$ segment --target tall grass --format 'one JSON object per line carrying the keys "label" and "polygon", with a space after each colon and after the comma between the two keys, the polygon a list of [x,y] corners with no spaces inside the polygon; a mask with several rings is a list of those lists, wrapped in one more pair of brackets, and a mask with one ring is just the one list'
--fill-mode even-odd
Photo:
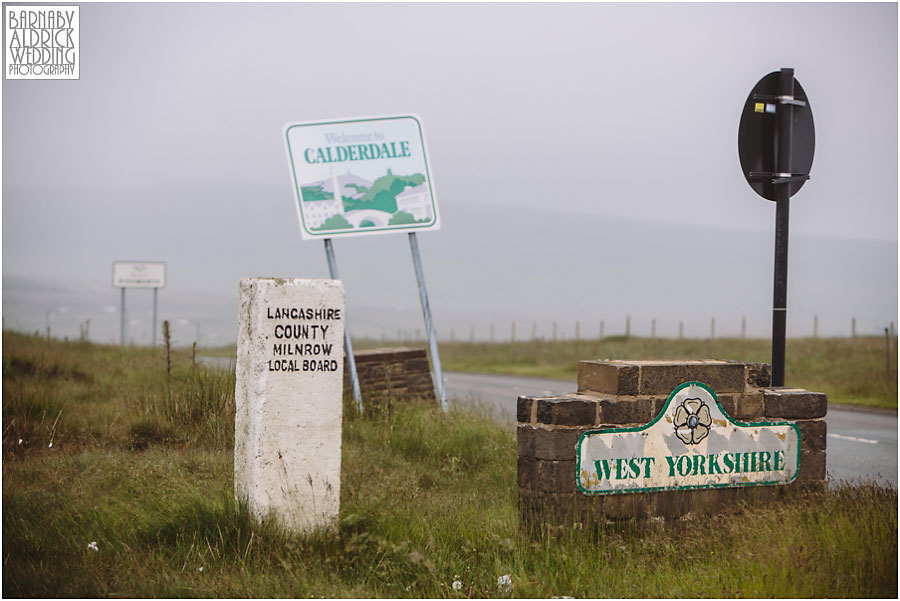
{"label": "tall grass", "polygon": [[[4,431],[12,420],[22,420],[42,437],[53,410],[61,409],[59,444],[8,448],[4,433],[3,496],[3,595],[9,597],[437,597],[441,598],[585,596],[590,597],[897,597],[897,492],[871,485],[796,494],[771,504],[738,506],[718,517],[613,524],[535,535],[518,525],[515,439],[508,429],[471,414],[401,404],[377,409],[360,418],[348,411],[343,426],[341,509],[338,532],[300,536],[286,533],[273,523],[256,523],[233,497],[233,375],[195,370],[187,357],[173,356],[172,381],[166,386],[164,350],[116,349],[38,342],[4,336]],[[147,421],[169,433],[134,445],[134,426]],[[28,388],[39,410],[7,407],[7,397]],[[13,359],[25,356],[44,367],[34,371]],[[498,587],[498,578],[509,575],[512,588]],[[97,419],[107,425],[91,430]],[[123,363],[134,373],[119,372]]]}
{"label": "tall grass", "polygon": [[75,450],[91,447],[132,447],[141,449],[158,442],[222,446],[233,440],[234,374],[194,365],[187,354],[149,348],[122,348],[42,339],[12,332],[3,332],[3,453],[20,454],[40,448],[65,448]]}

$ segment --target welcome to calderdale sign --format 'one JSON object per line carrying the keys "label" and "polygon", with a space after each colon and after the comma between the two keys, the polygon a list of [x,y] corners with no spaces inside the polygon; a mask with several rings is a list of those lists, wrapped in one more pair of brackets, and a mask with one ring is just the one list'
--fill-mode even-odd
{"label": "welcome to calderdale sign", "polygon": [[302,237],[308,239],[439,229],[439,216],[421,122],[414,114],[287,124],[284,131],[288,159],[295,190]]}
{"label": "welcome to calderdale sign", "polygon": [[798,475],[800,452],[800,435],[796,424],[771,422],[745,423],[735,422],[722,409],[710,388],[699,382],[687,382],[677,387],[669,396],[664,408],[653,421],[643,427],[594,430],[581,434],[576,447],[576,483],[578,491],[591,495],[634,493],[659,491],[783,484],[793,481]]}

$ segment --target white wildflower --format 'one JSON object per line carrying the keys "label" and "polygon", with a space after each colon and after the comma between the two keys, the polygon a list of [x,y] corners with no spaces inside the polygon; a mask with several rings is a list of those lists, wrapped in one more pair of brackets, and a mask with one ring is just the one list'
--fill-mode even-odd
{"label": "white wildflower", "polygon": [[507,574],[499,577],[497,583],[498,588],[507,593],[511,591],[513,586],[511,574]]}
{"label": "white wildflower", "polygon": [[199,572],[203,572],[204,568],[203,566],[200,566],[198,569]]}
{"label": "white wildflower", "polygon": [[52,448],[53,446],[53,442],[51,441],[48,446],[48,448]]}
{"label": "white wildflower", "polygon": [[23,439],[19,439],[18,442],[19,445],[22,445],[23,443]]}
{"label": "white wildflower", "polygon": [[462,589],[462,585],[461,581],[457,580],[454,580],[451,585],[453,590],[458,591]]}
{"label": "white wildflower", "polygon": [[87,548],[92,550],[96,552],[100,550],[99,549],[96,541],[91,541],[87,546]]}

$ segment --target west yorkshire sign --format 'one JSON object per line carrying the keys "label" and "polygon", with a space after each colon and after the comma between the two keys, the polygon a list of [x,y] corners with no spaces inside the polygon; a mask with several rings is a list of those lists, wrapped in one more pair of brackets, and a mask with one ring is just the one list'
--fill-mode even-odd
{"label": "west yorkshire sign", "polygon": [[295,191],[302,238],[309,239],[439,229],[439,217],[421,123],[416,116],[404,115],[329,121],[287,124],[284,131],[289,165]]}
{"label": "west yorkshire sign", "polygon": [[656,491],[785,484],[794,480],[798,474],[800,450],[800,434],[795,424],[770,422],[750,423],[735,422],[723,411],[711,389],[699,382],[688,382],[677,387],[669,396],[665,407],[652,422],[642,427],[586,431],[579,439],[576,449],[576,482],[579,492],[592,495],[634,493]]}

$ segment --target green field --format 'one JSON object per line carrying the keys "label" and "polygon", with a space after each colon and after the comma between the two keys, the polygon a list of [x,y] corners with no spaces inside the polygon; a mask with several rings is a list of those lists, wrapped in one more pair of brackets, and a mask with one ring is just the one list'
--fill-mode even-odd
{"label": "green field", "polygon": [[[518,525],[516,486],[516,444],[512,432],[476,415],[403,405],[360,417],[346,409],[343,435],[340,527],[336,532],[291,537],[271,523],[256,524],[232,497],[234,374],[193,366],[189,351],[174,352],[170,374],[164,349],[119,348],[81,343],[67,343],[3,332],[3,596],[8,597],[552,597],[897,597],[897,491],[868,485],[797,494],[764,506],[742,505],[713,518],[617,523],[534,536]],[[511,588],[498,587],[498,578],[509,575]]]}

